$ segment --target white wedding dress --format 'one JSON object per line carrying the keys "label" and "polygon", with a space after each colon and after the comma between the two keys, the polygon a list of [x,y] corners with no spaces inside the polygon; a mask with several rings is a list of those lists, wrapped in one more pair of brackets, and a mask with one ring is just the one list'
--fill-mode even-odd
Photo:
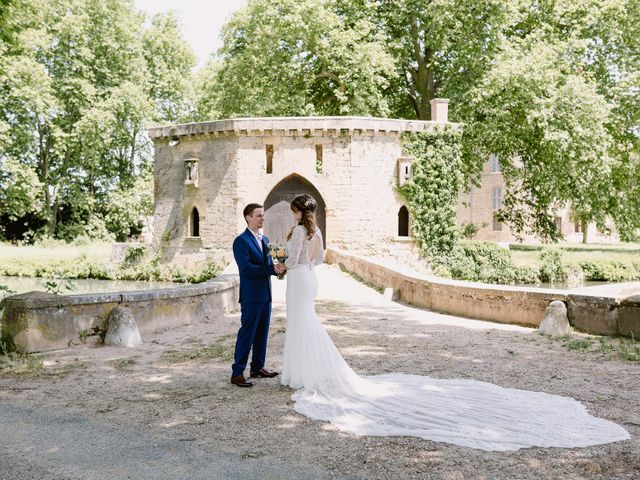
{"label": "white wedding dress", "polygon": [[310,244],[304,227],[297,225],[288,244],[286,307],[287,314],[281,383],[297,390],[292,396],[296,411],[310,418],[329,422],[343,431],[358,435],[397,436],[414,436],[434,441],[491,451],[506,451],[535,446],[544,447],[583,447],[630,439],[628,432],[615,423],[590,415],[582,404],[571,398],[544,393],[505,388],[486,382],[470,380],[442,379],[398,373],[364,377],[359,376],[348,366],[316,315],[314,305],[317,288],[315,266],[323,261],[322,249],[317,257],[310,260],[308,254]]}

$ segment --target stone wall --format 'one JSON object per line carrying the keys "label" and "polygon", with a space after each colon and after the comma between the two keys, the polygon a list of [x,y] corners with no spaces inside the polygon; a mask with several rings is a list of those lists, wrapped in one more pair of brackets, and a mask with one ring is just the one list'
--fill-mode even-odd
{"label": "stone wall", "polygon": [[[300,134],[296,130],[289,136],[275,136],[271,135],[244,137],[240,138],[239,161],[238,190],[237,195],[239,200],[235,214],[236,228],[238,233],[247,227],[241,213],[247,203],[255,202],[263,204],[271,191],[280,183],[292,175],[299,175],[315,186],[321,193],[328,209],[335,205],[336,190],[340,185],[339,176],[334,173],[341,162],[348,161],[350,142],[348,137],[334,137],[318,135]],[[323,145],[323,159],[326,173],[315,173],[316,156],[315,145]],[[272,174],[266,171],[266,145],[273,145],[273,155]],[[335,232],[335,225],[327,218],[328,224],[326,229],[330,232]],[[290,222],[293,226],[293,217]]]}
{"label": "stone wall", "polygon": [[[154,246],[163,250],[164,261],[171,261],[175,256],[197,254],[205,246],[222,248],[230,245],[236,234],[236,226],[230,219],[235,219],[238,203],[238,139],[232,136],[227,137],[213,137],[209,139],[184,137],[176,146],[170,146],[167,138],[156,141],[154,169],[155,188],[154,193]],[[197,185],[185,183],[186,177],[185,160],[197,160],[198,179]],[[200,221],[200,235],[196,237],[189,234],[189,219],[194,207],[198,210]]]}
{"label": "stone wall", "polygon": [[[346,135],[339,132],[308,132],[299,136],[295,130],[291,137],[256,136],[240,138],[239,167],[242,173],[238,178],[238,198],[244,200],[237,205],[238,232],[245,228],[242,212],[243,205],[252,201],[263,203],[271,191],[282,181],[293,175],[298,175],[309,181],[321,194],[327,208],[327,244],[347,246],[351,249],[362,249],[381,242],[397,235],[397,213],[402,204],[395,190],[395,167],[397,158],[401,155],[399,137],[376,137],[363,134]],[[274,145],[273,173],[266,173],[266,145]],[[316,145],[323,145],[323,166],[321,174],[316,171]]]}
{"label": "stone wall", "polygon": [[344,225],[345,234],[340,242],[332,242],[333,245],[351,250],[376,249],[379,244],[386,243],[398,235],[398,211],[404,202],[396,191],[397,183],[397,159],[403,156],[400,136],[375,136],[359,135],[352,138],[351,161],[349,171],[344,173],[351,179],[348,193],[339,199],[340,208],[336,212],[336,216]]}
{"label": "stone wall", "polygon": [[[401,133],[409,131],[423,131],[443,126],[437,122],[351,117],[283,117],[226,120],[150,128],[149,133],[155,144],[155,244],[163,249],[165,261],[176,262],[179,256],[194,255],[203,248],[223,248],[231,245],[233,238],[246,227],[242,214],[243,207],[250,202],[264,203],[267,197],[280,183],[294,175],[304,178],[318,190],[326,205],[326,243],[353,250],[369,249],[396,237],[398,229],[398,214],[402,201],[396,192],[397,160],[402,156]],[[184,160],[194,159],[198,162],[199,187],[185,186]],[[189,214],[194,205],[200,213],[201,237],[195,238],[188,236]],[[273,172],[266,172],[266,145],[273,145]],[[316,145],[323,147],[323,172],[316,172]]]}
{"label": "stone wall", "polygon": [[[501,186],[503,199],[506,192],[506,187],[502,172],[493,171],[492,163],[489,159],[484,165],[480,180],[480,187],[474,187],[468,192],[461,192],[457,210],[457,221],[459,225],[471,223],[481,227],[474,239],[487,240],[498,242],[514,242],[518,240],[507,225],[503,224],[501,230],[494,230],[493,217],[496,210],[493,207],[493,189]],[[575,224],[571,216],[571,211],[568,206],[557,211],[557,216],[560,220],[560,231],[568,243],[580,243],[583,239],[582,233],[575,231]],[[593,223],[587,225],[588,238],[590,242],[596,242],[607,243],[619,241],[618,235],[608,235],[598,231],[597,226]],[[539,237],[533,235],[523,235],[522,240],[528,243],[540,243]]]}
{"label": "stone wall", "polygon": [[551,301],[560,300],[567,304],[570,323],[577,329],[595,334],[636,336],[640,335],[640,282],[563,291],[559,290],[487,284],[443,279],[419,274],[385,260],[376,260],[333,249],[327,249],[326,262],[337,264],[377,287],[393,289],[395,299],[429,310],[483,320],[537,327],[544,317],[545,310]]}
{"label": "stone wall", "polygon": [[237,275],[223,275],[209,282],[167,289],[101,294],[67,295],[56,295],[39,292],[31,292],[7,297],[3,300],[2,335],[3,343],[19,352],[30,353],[66,348],[70,343],[78,340],[83,332],[90,332],[96,329],[105,330],[108,316],[112,309],[119,305],[125,306],[131,309],[143,339],[145,333],[192,323],[205,322],[227,312],[235,310],[239,296],[239,281]]}

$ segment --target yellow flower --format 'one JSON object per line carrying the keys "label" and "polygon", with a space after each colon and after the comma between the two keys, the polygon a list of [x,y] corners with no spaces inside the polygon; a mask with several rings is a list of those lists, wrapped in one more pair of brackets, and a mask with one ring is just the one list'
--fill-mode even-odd
{"label": "yellow flower", "polygon": [[276,252],[276,256],[280,257],[284,257],[286,255],[285,250],[281,248]]}

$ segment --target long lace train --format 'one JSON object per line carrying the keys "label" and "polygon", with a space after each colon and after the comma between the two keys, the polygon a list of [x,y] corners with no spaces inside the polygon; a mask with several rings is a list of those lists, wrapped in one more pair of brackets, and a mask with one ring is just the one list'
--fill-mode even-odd
{"label": "long lace train", "polygon": [[470,380],[438,379],[418,375],[392,374],[364,377],[359,376],[348,366],[316,315],[314,305],[318,286],[313,265],[301,265],[287,273],[287,318],[281,383],[297,389],[293,396],[296,411],[313,419],[327,421],[344,431],[358,435],[411,436],[485,450],[504,451],[534,446],[547,447],[582,447],[630,439],[626,430],[615,423],[590,415],[582,404],[571,398],[549,394],[501,387],[490,383]]}

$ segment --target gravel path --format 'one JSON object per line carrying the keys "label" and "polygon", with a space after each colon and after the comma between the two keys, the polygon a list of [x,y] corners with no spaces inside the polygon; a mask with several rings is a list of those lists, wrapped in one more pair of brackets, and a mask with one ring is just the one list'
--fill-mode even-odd
{"label": "gravel path", "polygon": [[[240,478],[437,479],[637,479],[640,468],[640,364],[625,361],[612,354],[567,349],[561,341],[538,335],[534,330],[516,326],[495,324],[428,312],[386,301],[382,296],[331,266],[318,268],[320,287],[317,311],[343,355],[356,372],[366,375],[394,372],[420,374],[440,378],[465,378],[481,380],[504,386],[570,396],[582,402],[591,413],[622,424],[633,437],[629,441],[581,449],[528,449],[506,453],[481,451],[409,437],[361,437],[345,434],[326,424],[309,420],[293,411],[290,390],[279,385],[278,379],[257,379],[253,389],[240,389],[229,384],[231,356],[239,319],[236,313],[207,324],[192,325],[145,336],[143,347],[133,350],[83,345],[45,355],[45,373],[39,376],[0,377],[0,478],[72,479],[143,478],[232,478],[223,472],[240,471]],[[284,282],[274,280],[274,306],[267,367],[280,369],[284,326]]]}

